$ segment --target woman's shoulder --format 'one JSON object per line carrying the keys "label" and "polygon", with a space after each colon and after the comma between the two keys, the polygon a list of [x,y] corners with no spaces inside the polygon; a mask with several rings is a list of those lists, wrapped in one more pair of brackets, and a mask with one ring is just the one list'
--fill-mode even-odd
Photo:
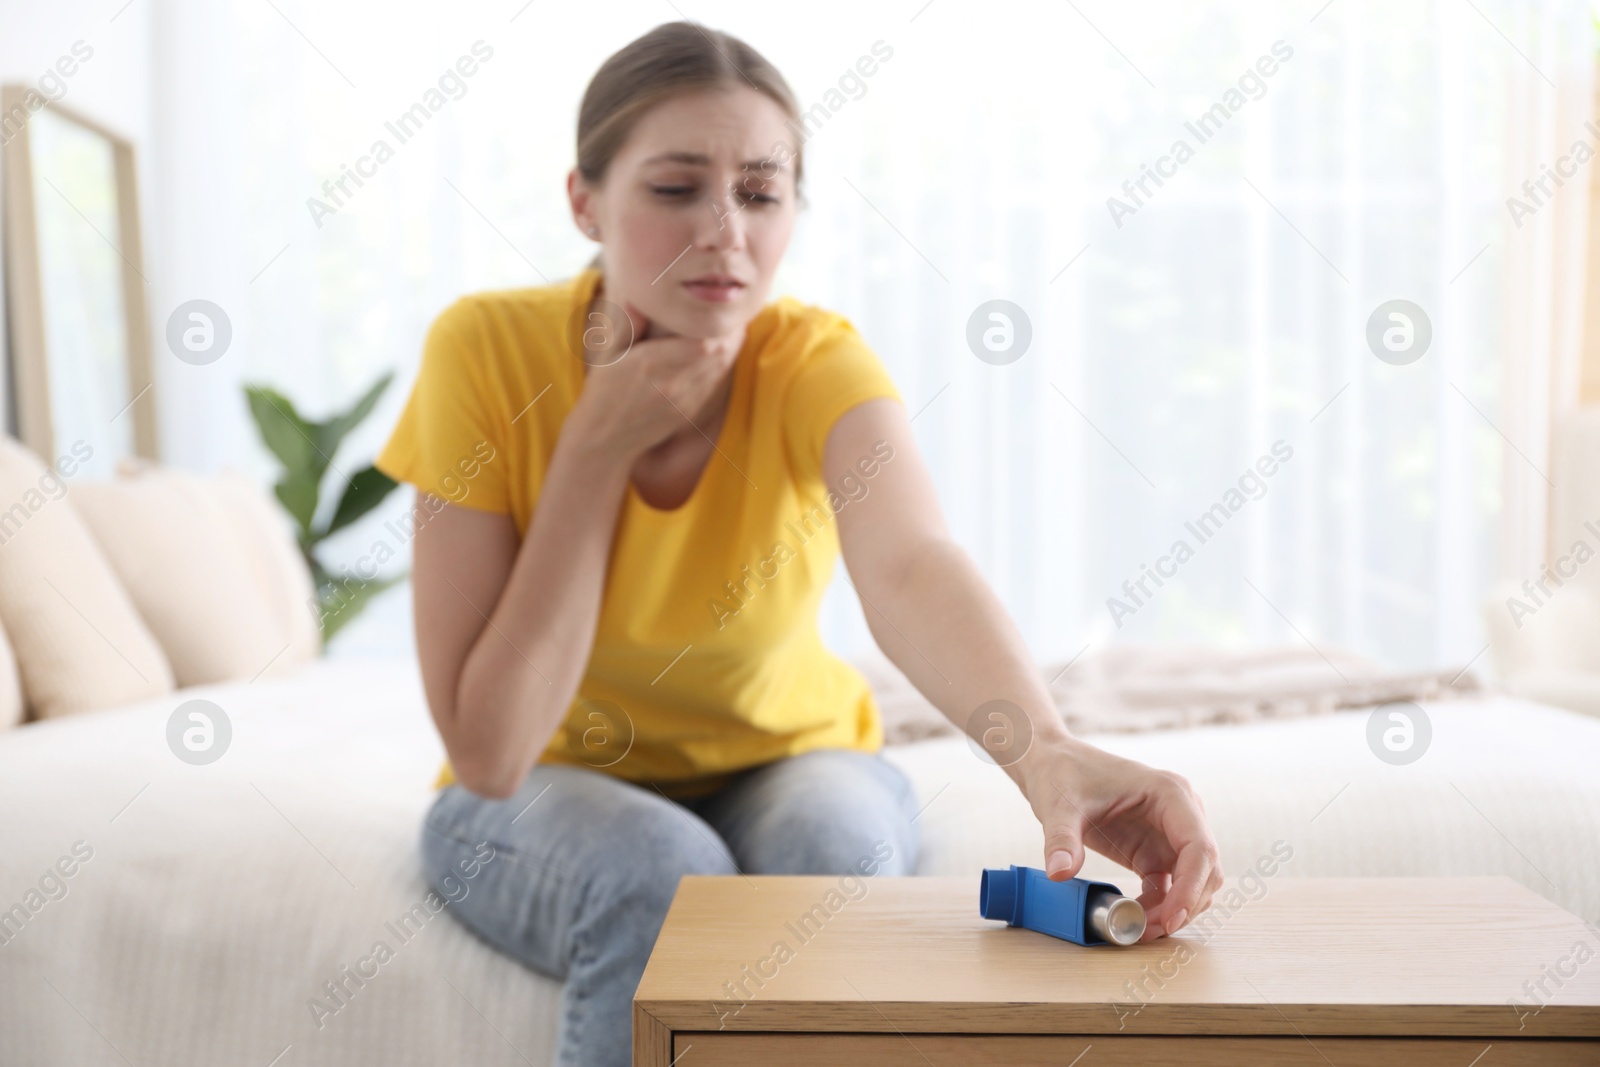
{"label": "woman's shoulder", "polygon": [[566,348],[574,314],[580,309],[584,287],[592,283],[587,269],[568,279],[540,285],[483,290],[462,295],[436,315],[430,329],[430,341],[456,347],[462,355],[485,359],[510,358],[525,362],[533,352]]}
{"label": "woman's shoulder", "polygon": [[816,304],[807,303],[791,295],[782,295],[769,302],[762,310],[764,335],[762,348],[767,361],[802,364],[839,345],[865,346],[865,341],[850,319],[843,314]]}

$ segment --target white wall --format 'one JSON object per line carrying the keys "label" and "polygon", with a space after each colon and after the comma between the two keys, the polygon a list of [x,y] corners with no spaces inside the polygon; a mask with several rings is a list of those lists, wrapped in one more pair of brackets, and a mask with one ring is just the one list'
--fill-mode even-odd
{"label": "white wall", "polygon": [[[0,0],[0,82],[38,87],[41,78],[80,41],[93,52],[65,82],[60,102],[109,126],[141,147],[150,143],[152,104],[150,89],[150,5],[139,0],[118,13],[123,0],[110,3],[67,2],[43,4],[12,0]],[[153,169],[147,152],[137,153],[140,187],[147,190],[153,186]],[[154,230],[151,202],[145,197],[141,218],[147,245]],[[5,298],[0,286],[0,304]]]}
{"label": "white wall", "polygon": [[[1589,100],[1593,34],[1585,0],[1483,0],[1478,7],[1341,2],[1318,16],[1245,1],[1055,4],[1002,0],[976,21],[956,8],[820,2],[801,20],[725,0],[703,0],[690,13],[764,48],[810,104],[874,41],[891,42],[896,58],[806,146],[810,203],[778,288],[849,315],[882,356],[919,416],[915,427],[958,538],[975,556],[1041,657],[1071,655],[1088,639],[1329,642],[1401,663],[1465,662],[1481,648],[1479,599],[1495,573],[1500,513],[1540,513],[1501,492],[1506,437],[1532,448],[1501,372],[1542,318],[1506,325],[1515,294],[1560,280],[1513,269],[1533,232],[1508,223],[1502,201],[1570,126],[1556,96]],[[0,77],[33,80],[78,38],[97,50],[65,97],[139,143],[162,452],[168,464],[204,472],[230,465],[267,484],[275,474],[241,399],[243,381],[274,383],[319,418],[392,368],[400,378],[339,458],[353,467],[380,447],[409,387],[425,325],[457,293],[563,276],[588,257],[560,197],[578,92],[606,53],[674,12],[657,0],[615,0],[601,25],[586,11],[502,1],[450,7],[417,0],[339,4],[302,0],[116,0],[47,6],[0,0]],[[1292,474],[1121,631],[1112,631],[1109,600],[1280,435],[1297,449]],[[497,56],[403,154],[323,227],[304,205],[458,54],[481,37]],[[1106,203],[1281,34],[1296,57],[1214,142],[1132,220],[1108,219]],[[1435,317],[1436,350],[1412,368],[1390,367],[1364,351],[1364,322],[1381,300],[1418,297]],[[1034,322],[1034,348],[1009,368],[979,363],[964,336],[971,309],[994,296],[1023,303]],[[175,360],[161,338],[173,307],[195,297],[221,304],[234,325],[227,358],[199,368]],[[396,593],[340,644],[403,650],[408,611]],[[406,489],[329,547],[330,564],[352,563],[405,508]],[[866,642],[858,608],[843,594],[829,598],[823,631],[845,651]]]}
{"label": "white wall", "polygon": [[[115,3],[58,2],[47,5],[14,0],[0,0],[0,81],[33,83],[80,39],[95,52],[66,83],[67,89],[62,101],[131,137],[138,144],[147,144],[151,130],[150,58],[151,4],[137,0],[118,15]],[[148,170],[141,169],[141,178],[148,177]]]}
{"label": "white wall", "polygon": [[113,0],[48,4],[0,0],[0,81],[32,84],[80,39],[94,51],[69,80],[61,102],[123,134],[135,143],[149,309],[162,459],[178,467],[208,471],[232,465],[264,479],[270,473],[246,413],[240,386],[251,360],[239,357],[250,341],[236,331],[232,357],[197,367],[173,358],[164,341],[165,324],[173,308],[187,300],[205,297],[227,310],[239,307],[251,279],[238,267],[242,240],[239,198],[227,193],[239,185],[241,123],[235,85],[237,34],[223,6],[163,0]]}

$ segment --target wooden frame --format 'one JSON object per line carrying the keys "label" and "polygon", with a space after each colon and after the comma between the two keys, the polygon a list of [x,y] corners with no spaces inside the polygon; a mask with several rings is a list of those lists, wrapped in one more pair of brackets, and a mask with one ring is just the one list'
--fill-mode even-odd
{"label": "wooden frame", "polygon": [[[118,219],[115,248],[119,255],[126,350],[133,452],[141,457],[158,458],[156,409],[148,393],[154,381],[146,281],[138,266],[143,260],[133,143],[110,129],[58,103],[44,100],[31,85],[0,85],[0,122],[21,109],[29,118],[3,147],[3,214],[8,351],[16,414],[15,435],[48,462],[57,448],[52,418],[50,369],[29,128],[32,116],[43,108],[107,141],[112,148]],[[42,105],[29,108],[30,97]]]}

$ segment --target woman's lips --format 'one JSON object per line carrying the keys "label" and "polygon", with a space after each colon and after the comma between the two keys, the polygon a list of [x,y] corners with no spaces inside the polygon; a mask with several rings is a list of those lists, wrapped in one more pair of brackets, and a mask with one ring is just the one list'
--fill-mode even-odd
{"label": "woman's lips", "polygon": [[724,303],[736,300],[744,287],[742,283],[721,279],[697,279],[683,283],[685,288],[697,298],[709,302]]}

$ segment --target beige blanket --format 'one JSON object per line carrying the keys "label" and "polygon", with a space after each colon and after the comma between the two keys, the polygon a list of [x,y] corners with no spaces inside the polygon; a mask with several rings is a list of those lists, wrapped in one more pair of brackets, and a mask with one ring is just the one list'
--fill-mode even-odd
{"label": "beige blanket", "polygon": [[[1425,701],[1480,696],[1484,686],[1464,668],[1404,672],[1388,670],[1363,657],[1342,650],[1286,647],[1230,652],[1201,646],[1120,645],[1043,665],[1040,671],[1069,729],[1076,734],[1129,733],[1321,715],[1341,709],[1375,706],[1394,701]],[[886,745],[956,734],[956,728],[884,657],[877,655],[854,660],[875,691],[883,716]]]}

